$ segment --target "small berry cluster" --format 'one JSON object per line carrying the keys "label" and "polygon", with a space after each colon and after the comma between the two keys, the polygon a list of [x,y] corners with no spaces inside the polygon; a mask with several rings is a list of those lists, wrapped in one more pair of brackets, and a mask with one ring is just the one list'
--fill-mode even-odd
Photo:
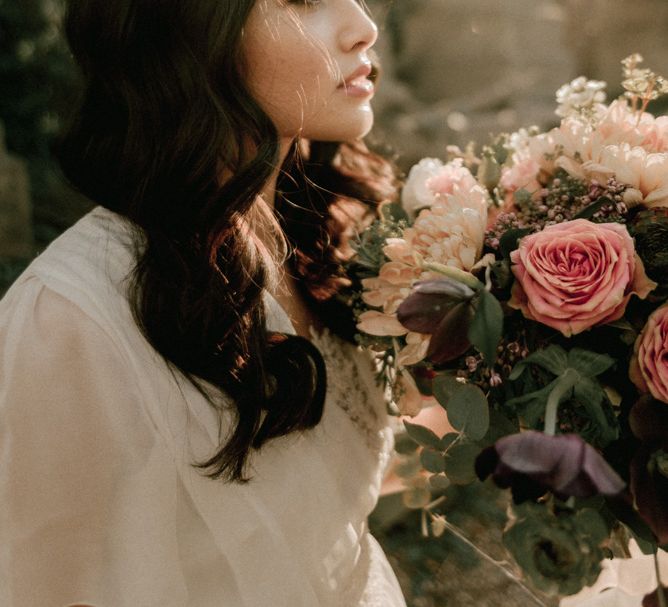
{"label": "small berry cluster", "polygon": [[524,341],[525,337],[521,336],[512,341],[502,341],[497,348],[497,358],[492,369],[483,363],[483,359],[480,354],[470,355],[463,360],[463,364],[457,372],[457,376],[476,385],[486,392],[491,388],[499,388],[507,379],[516,363],[528,356],[529,351]]}

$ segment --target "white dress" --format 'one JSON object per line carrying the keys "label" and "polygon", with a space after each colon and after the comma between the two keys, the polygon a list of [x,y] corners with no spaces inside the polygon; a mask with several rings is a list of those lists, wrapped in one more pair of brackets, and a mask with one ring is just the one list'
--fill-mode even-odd
{"label": "white dress", "polygon": [[[98,207],[65,233],[31,264],[0,303],[0,604],[4,607],[58,607],[81,604],[103,607],[405,607],[404,599],[384,553],[367,529],[367,517],[377,502],[381,481],[391,456],[393,438],[380,389],[374,383],[372,363],[365,353],[327,333],[313,338],[324,355],[328,371],[328,389],[323,419],[315,429],[274,440],[252,457],[252,481],[245,485],[211,481],[190,465],[211,455],[219,443],[218,416],[191,385],[170,370],[137,330],[124,293],[125,279],[132,266],[130,237],[120,217]],[[294,333],[290,320],[274,299],[265,292],[269,328]]]}

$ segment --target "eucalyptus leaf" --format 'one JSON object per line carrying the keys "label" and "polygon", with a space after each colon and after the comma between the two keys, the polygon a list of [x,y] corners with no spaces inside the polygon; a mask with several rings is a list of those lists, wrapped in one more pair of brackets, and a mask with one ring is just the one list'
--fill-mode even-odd
{"label": "eucalyptus leaf", "polygon": [[442,453],[428,448],[424,448],[420,456],[421,463],[425,470],[434,473],[439,473],[444,472],[445,468],[444,461],[444,457]]}
{"label": "eucalyptus leaf", "polygon": [[429,480],[430,486],[437,491],[441,491],[447,489],[451,484],[447,477],[443,474],[435,474],[431,476],[430,475]]}
{"label": "eucalyptus leaf", "polygon": [[479,387],[469,384],[463,386],[452,394],[448,404],[448,420],[454,428],[462,432],[472,440],[478,440],[484,437],[489,427],[489,407],[486,396]]}
{"label": "eucalyptus leaf", "polygon": [[591,351],[578,348],[572,348],[568,354],[568,365],[578,371],[582,376],[594,377],[602,373],[607,370],[615,364],[615,359],[605,354],[596,353]]}
{"label": "eucalyptus leaf", "polygon": [[414,478],[420,472],[421,466],[419,455],[416,453],[409,456],[405,456],[399,459],[393,471],[401,478],[406,479]]}
{"label": "eucalyptus leaf", "polygon": [[464,385],[463,383],[458,381],[453,375],[439,375],[432,381],[433,395],[442,407],[447,409],[447,404],[453,393]]}
{"label": "eucalyptus leaf", "polygon": [[403,496],[402,496],[404,505],[408,508],[413,509],[420,509],[430,503],[431,499],[431,493],[429,489],[422,487],[413,487],[404,491]]}
{"label": "eucalyptus leaf", "polygon": [[406,434],[402,433],[396,436],[395,443],[395,451],[402,455],[409,455],[413,453],[418,449],[419,445],[411,438]]}
{"label": "eucalyptus leaf", "polygon": [[450,482],[461,485],[465,484],[469,484],[477,480],[475,469],[475,461],[481,449],[472,443],[462,443],[452,447],[445,457],[445,472]]}
{"label": "eucalyptus leaf", "polygon": [[404,425],[409,436],[421,446],[428,447],[438,450],[440,447],[440,439],[433,431],[426,427],[418,424],[413,424],[407,421],[404,421]]}
{"label": "eucalyptus leaf", "polygon": [[460,437],[459,433],[454,432],[452,433],[448,433],[444,435],[440,442],[440,450],[445,451]]}
{"label": "eucalyptus leaf", "polygon": [[469,341],[483,354],[485,362],[489,367],[493,366],[496,359],[496,350],[502,335],[503,327],[503,311],[501,305],[495,297],[484,288],[480,292],[475,314],[469,327],[468,336]]}

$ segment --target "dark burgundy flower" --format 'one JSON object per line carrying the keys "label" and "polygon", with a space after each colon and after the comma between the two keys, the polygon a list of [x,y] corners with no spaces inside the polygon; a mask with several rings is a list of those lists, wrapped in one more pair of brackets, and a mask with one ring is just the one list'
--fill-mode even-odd
{"label": "dark burgundy flower", "polygon": [[468,330],[474,315],[474,310],[470,303],[475,295],[475,291],[462,283],[451,279],[445,278],[437,280],[416,283],[411,294],[402,303],[397,310],[397,317],[400,323],[411,331],[432,335],[427,356],[433,363],[440,364],[458,357],[471,347],[468,337]]}
{"label": "dark burgundy flower", "polygon": [[659,544],[668,543],[668,454],[664,451],[644,444],[636,453],[631,463],[630,472],[630,487],[638,511],[656,537]]}
{"label": "dark burgundy flower", "polygon": [[651,443],[668,449],[668,404],[653,399],[650,395],[645,395],[638,400],[632,407],[629,417],[629,422],[632,432],[638,439],[644,443]]}
{"label": "dark burgundy flower", "polygon": [[568,434],[553,436],[535,431],[529,431],[504,437],[483,451],[476,460],[476,472],[481,481],[491,475],[495,483],[502,488],[511,488],[514,499],[517,503],[531,499],[535,500],[549,490],[562,499],[570,497],[589,497],[597,494],[617,495],[624,489],[625,483],[597,451],[576,434]]}
{"label": "dark burgundy flower", "polygon": [[[660,603],[658,594],[659,590],[658,588],[643,598],[642,607],[660,607]],[[664,586],[663,587],[664,594],[668,597],[668,587]]]}

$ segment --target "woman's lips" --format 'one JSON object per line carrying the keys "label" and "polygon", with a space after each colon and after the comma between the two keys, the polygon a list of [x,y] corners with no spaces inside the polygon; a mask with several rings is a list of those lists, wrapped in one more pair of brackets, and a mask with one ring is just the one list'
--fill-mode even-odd
{"label": "woman's lips", "polygon": [[343,90],[347,96],[354,97],[364,97],[372,95],[375,90],[374,83],[365,77],[361,77],[342,85],[338,88]]}
{"label": "woman's lips", "polygon": [[372,73],[372,68],[371,64],[365,63],[353,72],[338,88],[342,89],[347,96],[356,97],[366,97],[372,95],[375,89],[374,84],[368,77]]}

